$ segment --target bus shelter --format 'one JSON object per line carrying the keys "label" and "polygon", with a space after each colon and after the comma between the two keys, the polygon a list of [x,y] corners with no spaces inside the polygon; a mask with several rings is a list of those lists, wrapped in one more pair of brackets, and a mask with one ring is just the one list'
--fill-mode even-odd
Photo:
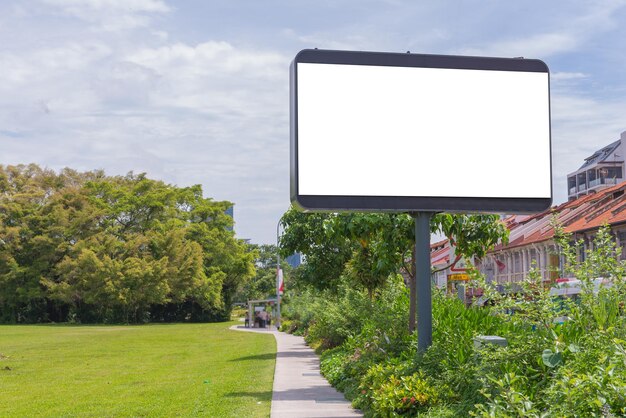
{"label": "bus shelter", "polygon": [[248,303],[248,323],[250,327],[254,327],[254,319],[253,312],[255,312],[255,307],[261,305],[265,305],[270,304],[272,307],[271,314],[275,319],[275,312],[274,312],[276,305],[276,298],[268,298],[270,299],[252,300],[248,300],[247,305]]}

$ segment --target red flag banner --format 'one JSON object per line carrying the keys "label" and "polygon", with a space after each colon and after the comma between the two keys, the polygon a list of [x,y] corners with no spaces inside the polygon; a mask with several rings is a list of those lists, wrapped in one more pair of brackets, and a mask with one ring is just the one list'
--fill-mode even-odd
{"label": "red flag banner", "polygon": [[282,269],[278,269],[277,275],[278,279],[278,291],[279,295],[283,295],[284,291],[284,286],[283,273]]}

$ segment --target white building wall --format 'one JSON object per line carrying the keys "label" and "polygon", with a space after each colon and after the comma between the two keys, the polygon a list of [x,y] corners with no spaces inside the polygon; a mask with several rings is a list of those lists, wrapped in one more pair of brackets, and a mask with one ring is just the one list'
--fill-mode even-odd
{"label": "white building wall", "polygon": [[[498,284],[514,283],[526,278],[533,265],[545,281],[561,277],[567,274],[563,270],[563,260],[554,241],[549,240],[544,242],[530,244],[526,246],[500,250],[487,255],[477,266],[487,280],[491,279]],[[610,229],[617,243],[617,258],[626,262],[626,225],[621,225]],[[579,260],[583,260],[593,248],[593,243],[597,230],[593,230],[582,233],[577,233],[572,237],[575,242],[582,240],[585,244],[579,252]],[[505,265],[503,270],[496,260]]]}

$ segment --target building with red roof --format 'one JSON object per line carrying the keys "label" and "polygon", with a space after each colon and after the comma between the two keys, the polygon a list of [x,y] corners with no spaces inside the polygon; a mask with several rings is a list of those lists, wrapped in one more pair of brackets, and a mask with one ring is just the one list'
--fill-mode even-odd
{"label": "building with red roof", "polygon": [[510,231],[509,241],[508,245],[497,245],[480,263],[480,268],[489,280],[501,283],[521,281],[534,265],[545,280],[558,278],[563,275],[563,261],[560,256],[554,240],[554,222],[562,225],[565,231],[572,234],[573,241],[584,241],[578,256],[584,258],[599,228],[604,225],[609,225],[619,247],[626,245],[626,182],[581,197],[553,207],[544,212],[531,215],[513,215],[504,219]]}
{"label": "building with red roof", "polygon": [[[620,257],[626,260],[626,182],[622,180],[623,163],[622,157],[619,176],[613,176],[611,181],[607,181],[603,167],[607,166],[607,159],[619,151],[622,156],[621,143],[626,143],[626,131],[621,134],[621,140],[598,151],[588,158],[580,169],[568,178],[576,177],[585,169],[585,189],[577,187],[576,191],[571,190],[569,201],[553,207],[543,212],[529,215],[512,215],[502,219],[510,231],[509,241],[507,245],[498,245],[476,264],[489,281],[499,283],[510,283],[522,280],[533,266],[545,280],[553,280],[563,276],[563,261],[554,240],[554,222],[562,225],[565,231],[572,234],[572,241],[582,240],[583,244],[579,251],[579,258],[583,259],[590,248],[596,233],[601,226],[608,225],[621,251]],[[450,245],[445,241],[431,245],[431,261],[434,268],[450,261]],[[599,175],[590,184],[589,180],[595,174]],[[434,275],[437,283],[441,282],[441,277]],[[604,149],[611,148],[610,153]],[[593,183],[597,178],[602,180]],[[619,174],[614,169],[613,174]],[[618,184],[609,184],[614,181]]]}

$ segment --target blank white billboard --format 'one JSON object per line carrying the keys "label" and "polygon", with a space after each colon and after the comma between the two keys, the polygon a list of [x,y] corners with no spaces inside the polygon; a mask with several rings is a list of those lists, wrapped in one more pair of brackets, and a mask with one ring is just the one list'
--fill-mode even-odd
{"label": "blank white billboard", "polygon": [[[549,75],[544,63],[531,71],[509,69],[512,65],[493,65],[493,58],[470,66],[489,68],[431,68],[419,66],[375,65],[316,62],[295,62],[292,71],[292,118],[297,118],[292,123],[292,193],[295,201],[304,207],[338,209],[361,208],[360,202],[368,200],[363,209],[376,209],[375,200],[381,196],[386,203],[380,209],[423,209],[429,198],[440,199],[430,209],[455,210],[454,200],[465,199],[459,210],[531,210],[549,206],[552,194],[551,181]],[[299,196],[322,197],[308,202],[303,204]],[[488,199],[504,199],[490,209]]]}

